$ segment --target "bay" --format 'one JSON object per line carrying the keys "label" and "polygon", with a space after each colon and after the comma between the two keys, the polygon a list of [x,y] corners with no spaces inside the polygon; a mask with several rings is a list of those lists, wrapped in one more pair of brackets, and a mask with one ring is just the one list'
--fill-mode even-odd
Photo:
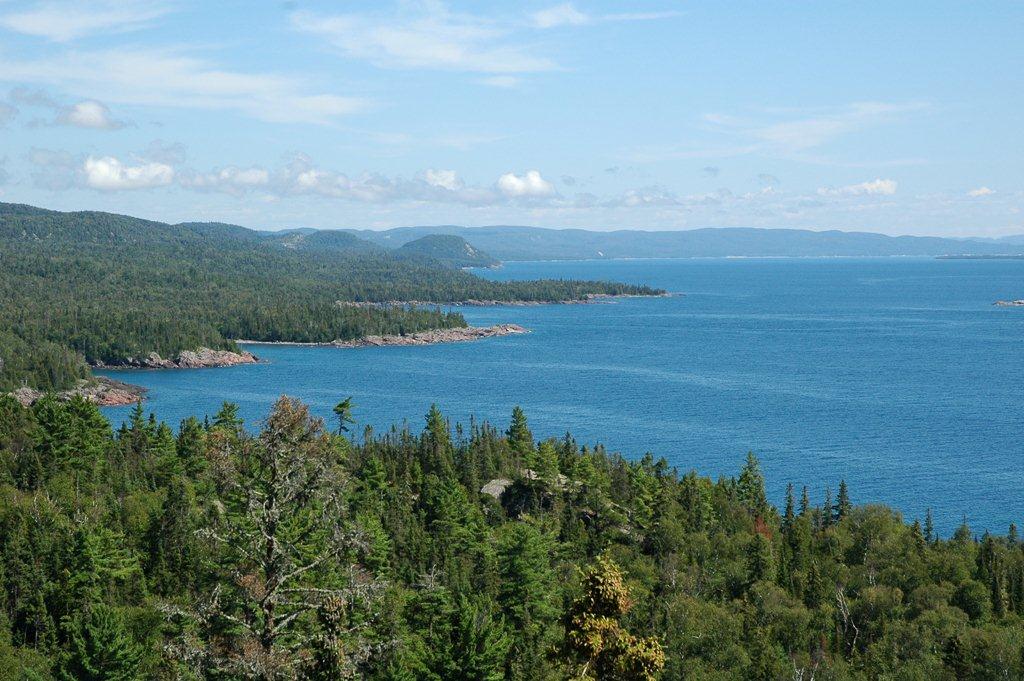
{"label": "bay", "polygon": [[[939,530],[948,535],[965,517],[974,531],[1005,532],[1009,523],[1024,521],[1023,392],[1024,308],[993,307],[996,299],[1024,297],[1024,261],[903,258],[804,258],[518,262],[480,273],[496,279],[573,278],[606,279],[648,284],[685,294],[669,298],[622,299],[602,304],[464,308],[470,324],[517,323],[532,329],[530,334],[450,345],[354,349],[251,346],[264,362],[253,366],[198,370],[106,372],[114,377],[149,388],[147,408],[172,425],[189,415],[214,414],[224,400],[237,403],[244,418],[254,426],[281,393],[299,397],[327,420],[339,399],[353,395],[357,420],[378,430],[405,421],[416,430],[433,402],[455,423],[486,419],[503,427],[514,405],[523,405],[536,437],[559,436],[570,430],[580,442],[600,443],[633,459],[648,451],[682,469],[713,476],[735,475],[748,450],[761,458],[772,500],[780,504],[787,483],[810,486],[813,502],[846,479],[855,503],[885,503],[921,520],[931,507]],[[124,420],[127,408],[104,409],[113,422]]]}

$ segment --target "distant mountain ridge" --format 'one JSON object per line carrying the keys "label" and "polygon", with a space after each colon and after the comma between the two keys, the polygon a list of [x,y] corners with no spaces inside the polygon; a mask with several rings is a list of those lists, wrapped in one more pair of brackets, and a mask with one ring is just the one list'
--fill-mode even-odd
{"label": "distant mountain ridge", "polygon": [[367,230],[347,230],[361,238],[391,249],[430,234],[446,234],[460,236],[477,248],[500,260],[517,260],[688,257],[758,257],[1010,255],[1024,253],[1024,239],[1018,236],[1000,239],[891,236],[868,232],[820,231],[789,229],[731,228],[710,228],[676,231],[641,231],[621,230],[606,232],[577,229],[555,229],[520,226],[463,227],[450,225],[404,227],[381,231]]}

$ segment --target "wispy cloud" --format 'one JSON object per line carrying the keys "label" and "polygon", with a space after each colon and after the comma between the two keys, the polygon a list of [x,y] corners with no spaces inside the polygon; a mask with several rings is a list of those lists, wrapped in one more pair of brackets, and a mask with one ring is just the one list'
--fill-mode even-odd
{"label": "wispy cloud", "polygon": [[368,61],[382,68],[447,70],[495,74],[510,74],[549,71],[558,67],[550,58],[533,54],[531,47],[512,41],[513,26],[470,14],[454,13],[439,3],[429,3],[422,5],[414,5],[394,14],[318,14],[302,11],[291,14],[291,24],[297,30],[323,38],[336,50],[348,57]]}
{"label": "wispy cloud", "polygon": [[89,51],[67,51],[55,56],[36,59],[14,59],[0,53],[0,81],[53,86],[84,97],[123,104],[236,111],[265,121],[280,122],[327,123],[341,116],[365,109],[369,103],[363,99],[311,91],[305,78],[273,73],[246,72],[226,70],[213,63],[178,50],[164,49],[133,48]]}
{"label": "wispy cloud", "polygon": [[23,34],[39,37],[55,42],[67,42],[95,34],[127,32],[143,28],[170,11],[170,7],[162,2],[139,2],[132,0],[91,0],[87,2],[75,0],[68,2],[46,2],[38,3],[30,9],[0,14],[0,27]]}
{"label": "wispy cloud", "polygon": [[844,107],[823,110],[793,117],[791,110],[781,110],[779,114],[791,116],[787,119],[770,122],[757,121],[746,118],[720,114],[705,114],[704,119],[713,129],[749,139],[757,149],[788,153],[799,152],[823,146],[839,137],[896,119],[900,115],[924,109],[928,105],[917,102],[907,103],[859,102]]}
{"label": "wispy cloud", "polygon": [[126,127],[127,123],[116,118],[105,103],[94,100],[82,100],[69,105],[63,104],[44,90],[21,87],[11,90],[11,100],[23,106],[49,110],[53,117],[51,121],[38,123],[44,125],[58,125],[107,130],[114,130]]}
{"label": "wispy cloud", "polygon": [[659,12],[615,13],[596,15],[586,13],[580,10],[571,2],[566,2],[537,11],[530,15],[531,23],[538,29],[548,29],[566,26],[580,26],[598,23],[626,21],[640,21],[661,19],[679,16],[681,12],[673,11]]}
{"label": "wispy cloud", "polygon": [[889,179],[875,179],[875,180],[849,185],[838,187],[831,187],[819,188],[817,192],[819,196],[850,196],[883,195],[890,196],[896,193],[898,185],[896,181]]}
{"label": "wispy cloud", "polygon": [[57,124],[96,129],[114,130],[125,127],[125,123],[114,118],[108,107],[103,103],[93,100],[86,100],[74,104],[61,111],[55,120]]}
{"label": "wispy cloud", "polygon": [[996,193],[995,190],[991,189],[986,186],[982,186],[967,192],[967,196],[974,198],[989,196]]}
{"label": "wispy cloud", "polygon": [[[811,163],[842,165],[854,165],[833,161],[809,153],[843,137],[899,120],[909,114],[927,109],[929,105],[921,102],[897,103],[875,102],[860,102],[843,106],[812,109],[765,109],[756,114],[739,115],[708,112],[701,117],[703,130],[717,137],[715,143],[681,145],[663,144],[640,147],[628,152],[627,157],[638,162],[653,162],[673,160],[726,158],[757,154],[795,159]],[[921,159],[903,159],[859,164],[868,167],[920,164]]]}

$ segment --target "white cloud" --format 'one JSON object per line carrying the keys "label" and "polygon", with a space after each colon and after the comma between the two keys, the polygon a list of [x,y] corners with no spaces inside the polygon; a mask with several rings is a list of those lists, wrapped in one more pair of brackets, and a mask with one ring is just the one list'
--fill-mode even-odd
{"label": "white cloud", "polygon": [[464,184],[458,177],[457,173],[453,170],[443,170],[427,169],[424,173],[424,179],[429,185],[453,191],[460,189]]}
{"label": "white cloud", "polygon": [[291,14],[291,24],[297,30],[324,38],[329,44],[348,57],[366,60],[382,68],[444,70],[504,74],[550,71],[558,66],[548,58],[531,54],[527,47],[508,41],[513,27],[471,15],[451,13],[439,3],[429,3],[395,15],[345,14],[321,15],[303,11]]}
{"label": "white cloud", "polygon": [[305,79],[272,73],[251,73],[225,70],[205,60],[172,50],[133,48],[67,52],[51,57],[32,60],[10,59],[0,53],[0,82],[28,82],[58,87],[82,97],[120,104],[237,111],[262,120],[276,122],[327,123],[341,116],[367,108],[366,100],[329,94],[310,93]]}
{"label": "white cloud", "polygon": [[94,100],[86,100],[77,103],[63,110],[57,117],[55,122],[59,124],[88,128],[109,130],[123,128],[125,123],[114,118],[106,105]]}
{"label": "white cloud", "polygon": [[569,2],[538,11],[531,15],[532,24],[538,28],[545,29],[568,25],[584,25],[591,22],[591,17],[578,10]]}
{"label": "white cloud", "polygon": [[19,33],[44,38],[54,42],[67,42],[93,34],[130,31],[142,28],[169,12],[169,7],[162,2],[138,2],[130,0],[91,0],[87,2],[76,0],[72,2],[43,2],[28,10],[0,15],[0,26]]}
{"label": "white cloud", "polygon": [[209,173],[182,172],[178,174],[178,184],[183,187],[200,191],[218,191],[238,196],[253,190],[267,187],[271,179],[269,171],[260,167],[239,168],[234,166],[229,166]]}
{"label": "white cloud", "polygon": [[510,198],[539,198],[551,196],[555,193],[554,185],[543,178],[538,170],[529,170],[522,177],[510,172],[502,175],[497,182],[497,187],[502,194]]}
{"label": "white cloud", "polygon": [[875,180],[836,188],[834,187],[820,188],[817,193],[822,196],[852,196],[875,195],[891,195],[895,194],[898,184],[896,181],[889,179],[875,179]]}
{"label": "white cloud", "polygon": [[530,17],[532,25],[539,29],[547,29],[565,26],[579,26],[597,23],[629,21],[640,21],[661,19],[679,16],[680,12],[674,11],[639,13],[617,13],[601,15],[590,15],[579,10],[570,2],[566,2],[533,13]]}
{"label": "white cloud", "polygon": [[991,189],[986,186],[983,186],[967,192],[968,196],[976,198],[981,197],[987,196],[997,193]]}
{"label": "white cloud", "polygon": [[109,156],[98,158],[90,156],[85,160],[82,170],[84,174],[83,183],[90,188],[106,191],[113,191],[131,189],[141,189],[170,185],[174,179],[174,169],[166,164],[153,162],[136,165],[126,165],[116,158]]}

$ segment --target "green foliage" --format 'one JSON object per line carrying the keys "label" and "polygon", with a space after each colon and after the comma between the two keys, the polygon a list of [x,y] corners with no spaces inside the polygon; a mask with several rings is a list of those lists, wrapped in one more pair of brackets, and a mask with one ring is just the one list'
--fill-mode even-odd
{"label": "green foliage", "polygon": [[280,400],[259,432],[249,432],[229,404],[208,420],[186,419],[176,434],[139,408],[114,432],[93,404],[46,399],[29,408],[0,397],[0,678],[551,679],[642,679],[663,678],[726,679],[983,679],[1024,677],[1024,546],[1015,535],[974,537],[967,526],[942,539],[884,507],[849,503],[845,484],[826,509],[789,494],[781,514],[766,502],[760,466],[751,456],[736,477],[713,481],[691,472],[683,475],[650,456],[633,462],[571,439],[535,441],[521,409],[506,429],[477,423],[455,435],[436,406],[427,413],[421,433],[398,428],[356,441],[327,429],[294,400]]}
{"label": "green foliage", "polygon": [[[466,326],[461,314],[441,310],[437,305],[471,300],[540,301],[579,299],[593,293],[654,293],[651,289],[611,283],[558,280],[495,283],[430,259],[402,257],[377,249],[297,248],[294,239],[269,238],[237,226],[209,224],[170,225],[105,213],[62,213],[0,202],[0,392],[28,385],[42,389],[64,389],[89,376],[89,364],[121,365],[154,352],[166,358],[195,348],[235,349],[235,340],[319,342],[381,334],[405,334],[428,329]],[[422,301],[422,305],[407,305],[397,301]]]}

